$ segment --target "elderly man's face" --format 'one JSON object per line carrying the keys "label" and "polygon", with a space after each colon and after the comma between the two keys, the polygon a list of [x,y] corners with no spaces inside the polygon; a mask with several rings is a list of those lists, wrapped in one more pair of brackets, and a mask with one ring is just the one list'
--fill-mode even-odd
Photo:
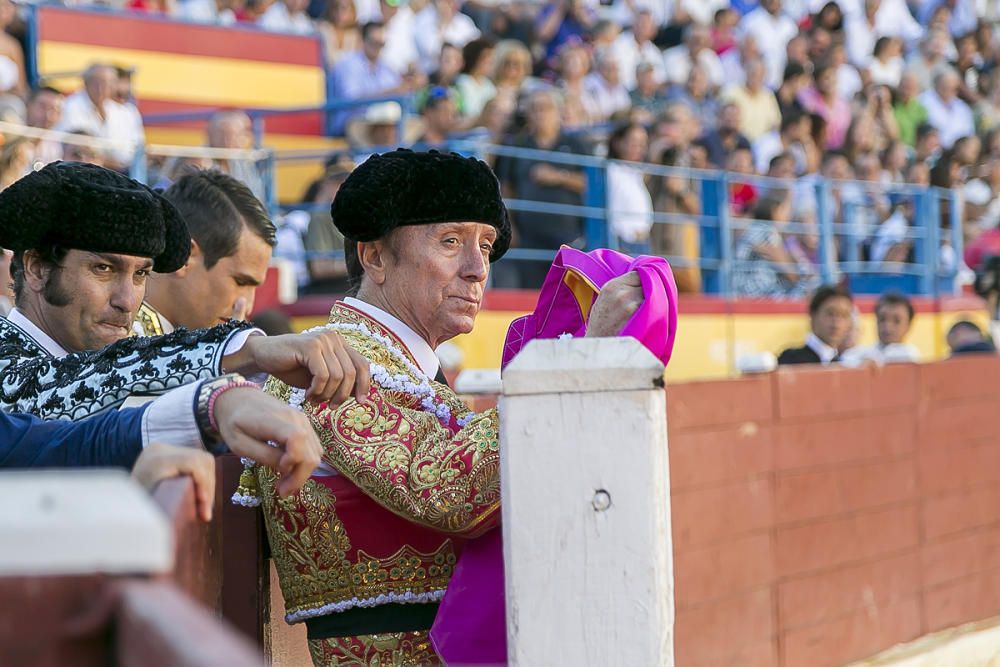
{"label": "elderly man's face", "polygon": [[25,307],[44,331],[69,352],[99,349],[129,335],[134,317],[144,297],[147,278],[154,262],[149,258],[128,255],[70,250],[58,266],[42,262],[31,252],[25,254]]}
{"label": "elderly man's face", "polygon": [[390,307],[392,313],[411,327],[433,347],[460,334],[470,332],[482,304],[484,289],[489,270],[489,257],[497,237],[496,229],[489,224],[470,223],[446,223],[401,227],[393,232],[392,238],[383,242],[382,269],[377,275],[366,268],[367,273],[377,283],[381,280],[380,291],[386,305]]}
{"label": "elderly man's face", "polygon": [[92,101],[96,104],[101,103],[112,98],[118,86],[118,78],[117,73],[112,67],[100,67],[94,69],[86,78],[84,82],[86,90]]}

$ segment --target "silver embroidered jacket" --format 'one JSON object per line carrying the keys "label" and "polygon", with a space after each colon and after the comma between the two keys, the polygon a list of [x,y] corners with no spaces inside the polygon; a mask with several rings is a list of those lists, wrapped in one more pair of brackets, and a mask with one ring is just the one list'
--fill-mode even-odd
{"label": "silver embroidered jacket", "polygon": [[189,383],[219,376],[226,343],[237,332],[250,327],[246,322],[232,322],[209,329],[181,330],[162,336],[124,339],[100,350],[72,354],[59,358],[53,356],[31,336],[15,324],[0,317],[0,412],[29,413],[44,419],[76,420],[118,407],[131,395],[157,395]]}

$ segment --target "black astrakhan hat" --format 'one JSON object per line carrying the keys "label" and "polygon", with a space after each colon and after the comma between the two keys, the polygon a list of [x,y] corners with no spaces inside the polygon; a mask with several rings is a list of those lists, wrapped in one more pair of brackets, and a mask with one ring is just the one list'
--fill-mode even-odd
{"label": "black astrakhan hat", "polygon": [[176,271],[186,263],[190,253],[191,239],[184,221],[174,206],[158,193],[130,178],[95,165],[73,162],[55,162],[25,176],[0,193],[0,246],[19,252],[50,245],[71,249],[149,257],[154,261],[154,271],[164,273]]}
{"label": "black astrakhan hat", "polygon": [[335,226],[348,240],[365,242],[382,238],[396,227],[449,222],[479,222],[495,227],[498,234],[489,260],[493,263],[505,254],[511,242],[511,227],[497,179],[488,165],[475,158],[434,151],[422,152],[400,149],[395,151],[371,157],[353,171],[339,189],[331,207],[331,214]]}

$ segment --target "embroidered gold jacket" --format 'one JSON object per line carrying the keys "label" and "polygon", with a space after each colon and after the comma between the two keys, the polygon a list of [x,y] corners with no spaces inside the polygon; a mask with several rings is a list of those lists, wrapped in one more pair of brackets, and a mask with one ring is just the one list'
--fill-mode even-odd
{"label": "embroidered gold jacket", "polygon": [[[282,500],[275,492],[277,473],[262,467],[256,469],[266,524],[286,604],[288,623],[353,609],[403,602],[432,602],[442,597],[464,538],[476,536],[498,524],[500,499],[498,419],[495,408],[469,418],[470,409],[446,386],[432,382],[433,389],[452,411],[448,427],[420,406],[419,399],[404,392],[382,389],[373,383],[366,406],[352,399],[335,409],[326,404],[303,406],[324,446],[323,461],[338,473],[330,476],[314,475],[297,495]],[[417,377],[370,332],[387,337],[415,363],[410,353],[396,335],[373,319],[340,302],[331,311],[330,324],[354,326],[337,330],[350,346],[391,373]],[[272,379],[266,390],[287,402],[292,391],[288,386]]]}

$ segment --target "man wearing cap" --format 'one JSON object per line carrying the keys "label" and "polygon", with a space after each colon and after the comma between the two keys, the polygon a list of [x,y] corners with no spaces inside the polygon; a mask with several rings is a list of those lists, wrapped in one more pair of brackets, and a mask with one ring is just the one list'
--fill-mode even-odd
{"label": "man wearing cap", "polygon": [[0,245],[15,250],[11,268],[16,306],[7,319],[0,319],[0,411],[26,413],[49,419],[81,419],[119,406],[132,395],[158,395],[180,386],[185,390],[161,396],[157,436],[169,444],[190,444],[199,438],[189,415],[196,380],[210,379],[227,372],[274,375],[309,388],[310,395],[342,401],[355,387],[362,392],[367,382],[367,364],[336,337],[260,336],[246,324],[231,321],[216,327],[147,338],[127,338],[150,271],[171,273],[186,264],[192,241],[176,209],[159,194],[126,177],[93,165],[57,161],[23,178],[0,193]]}
{"label": "man wearing cap", "polygon": [[[338,407],[309,401],[302,392],[275,380],[267,390],[303,410],[310,419],[324,447],[323,462],[298,495],[279,501],[273,487],[280,477],[262,468],[256,473],[271,545],[285,599],[288,623],[306,622],[314,665],[418,665],[439,664],[427,634],[450,578],[464,538],[477,536],[498,524],[500,495],[498,414],[495,409],[475,414],[438,377],[439,365],[434,350],[442,342],[471,330],[480,306],[490,265],[505,254],[511,239],[510,226],[496,178],[484,162],[451,154],[399,151],[372,157],[352,173],[341,187],[332,206],[333,223],[344,234],[348,269],[358,287],[357,296],[335,303],[326,329],[338,332],[371,363],[372,383],[364,403],[350,399]],[[615,335],[642,301],[637,275],[631,274],[606,285],[592,311],[587,335]]]}

